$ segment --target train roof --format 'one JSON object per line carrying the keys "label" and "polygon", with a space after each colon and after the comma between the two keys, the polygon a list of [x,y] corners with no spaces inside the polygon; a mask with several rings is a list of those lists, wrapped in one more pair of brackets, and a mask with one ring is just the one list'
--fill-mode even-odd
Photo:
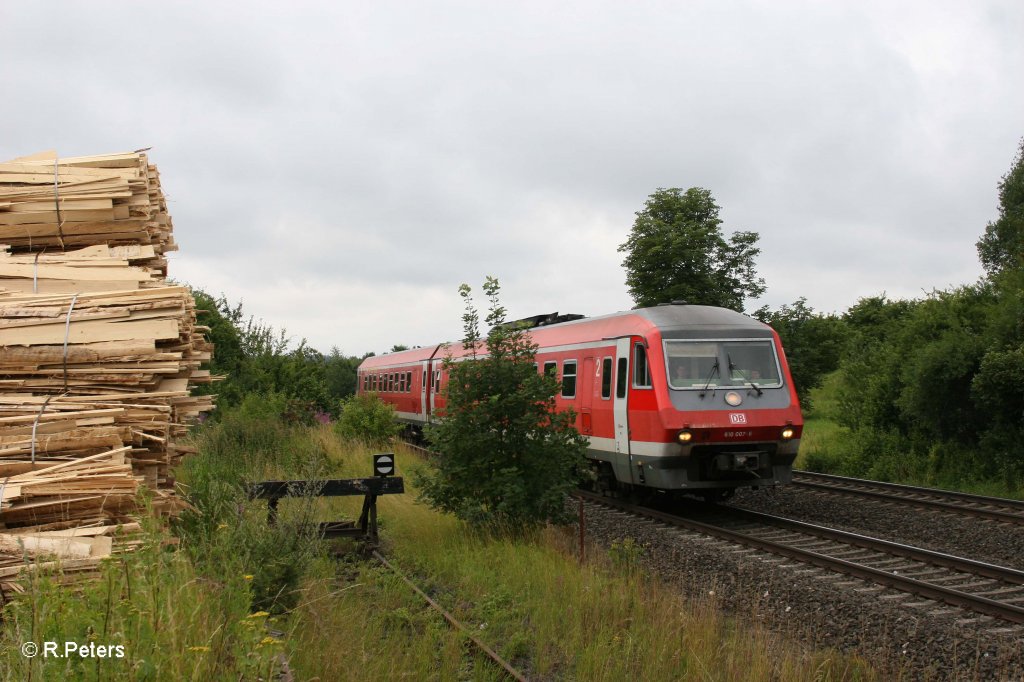
{"label": "train roof", "polygon": [[[727,336],[733,338],[771,338],[772,329],[763,323],[733,310],[710,306],[682,304],[672,304],[618,312],[596,317],[573,319],[563,322],[536,327],[528,331],[541,347],[611,339],[635,335],[646,336],[649,331],[656,330],[665,338],[709,338]],[[450,353],[454,358],[468,354],[461,343],[455,342],[369,357],[361,365],[361,369],[380,369],[419,362],[433,358],[444,358]]]}

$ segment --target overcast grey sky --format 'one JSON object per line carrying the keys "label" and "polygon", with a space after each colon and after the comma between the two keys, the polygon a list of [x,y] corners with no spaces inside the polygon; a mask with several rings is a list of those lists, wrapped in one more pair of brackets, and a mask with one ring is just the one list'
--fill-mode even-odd
{"label": "overcast grey sky", "polygon": [[656,187],[706,187],[721,205],[725,231],[750,230],[760,233],[759,273],[767,280],[767,294],[747,308],[791,302],[803,295],[817,311],[842,311],[868,294],[904,297],[975,281],[981,274],[974,244],[997,211],[996,184],[1010,167],[1024,130],[1024,2],[1001,2],[430,2],[3,2],[0,6],[0,160],[53,148],[67,157],[151,147],[169,199],[180,251],[172,256],[171,277],[243,303],[246,311],[325,351],[336,344],[344,353],[382,352],[395,343],[422,345],[461,336],[459,283],[479,287],[486,274],[498,276],[512,318],[557,311],[595,315],[630,308],[619,252],[637,212]]}

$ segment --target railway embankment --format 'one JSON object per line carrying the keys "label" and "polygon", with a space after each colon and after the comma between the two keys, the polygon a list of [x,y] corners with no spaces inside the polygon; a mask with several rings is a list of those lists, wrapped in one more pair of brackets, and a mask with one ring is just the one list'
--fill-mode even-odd
{"label": "railway embankment", "polygon": [[[587,530],[595,540],[609,547],[627,542],[636,548],[646,571],[672,582],[691,599],[713,596],[724,611],[739,620],[756,623],[816,648],[831,648],[868,659],[887,679],[1019,679],[1024,672],[1023,644],[1020,626],[1015,626],[839,573],[688,530],[667,527],[652,521],[588,503],[586,517]],[[788,490],[772,496],[754,493],[738,496],[737,505],[770,508],[775,514],[793,516],[785,503],[799,494]],[[835,527],[824,509],[821,515],[806,518]],[[864,532],[879,527],[862,523],[849,529]],[[940,536],[934,532],[928,536],[937,542]],[[908,542],[907,535],[896,535],[901,541]]]}

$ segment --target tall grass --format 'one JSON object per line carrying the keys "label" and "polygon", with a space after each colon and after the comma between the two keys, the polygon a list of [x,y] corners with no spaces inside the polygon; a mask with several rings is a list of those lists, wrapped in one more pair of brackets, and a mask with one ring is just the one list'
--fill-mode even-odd
{"label": "tall grass", "polygon": [[[0,638],[0,678],[7,680],[163,680],[264,679],[278,670],[282,641],[269,635],[266,626],[267,614],[251,614],[251,585],[237,565],[226,567],[227,579],[217,580],[201,575],[185,554],[168,545],[169,535],[150,522],[137,551],[105,561],[98,579],[76,586],[61,585],[60,574],[31,573],[23,581],[24,592],[4,607]],[[99,658],[36,656],[28,659],[20,649],[27,642],[57,642],[59,654],[65,654],[65,642],[123,648],[121,657]]]}
{"label": "tall grass", "polygon": [[[247,500],[245,482],[271,476],[294,478],[318,475],[327,461],[305,429],[288,426],[256,402],[199,431],[196,441],[201,451],[178,472],[186,498],[193,506],[176,523],[177,538],[162,519],[147,517],[138,550],[105,560],[98,579],[67,587],[63,572],[28,572],[21,582],[22,594],[4,607],[0,635],[0,678],[8,680],[47,679],[114,679],[155,680],[268,679],[278,668],[288,621],[280,616],[299,600],[299,581],[318,553],[318,542],[307,529],[312,505],[292,505],[275,528],[267,525],[265,505]],[[122,657],[102,658],[23,656],[20,648],[27,642],[42,643],[56,641],[62,654],[64,642],[122,647]]]}
{"label": "tall grass", "polygon": [[[409,476],[406,480],[407,495],[382,497],[379,503],[388,552],[434,598],[512,664],[534,679],[642,680],[813,680],[874,679],[864,663],[837,654],[808,652],[756,626],[722,617],[713,599],[694,603],[644,571],[628,548],[612,555],[598,547],[589,547],[589,560],[580,566],[574,536],[563,529],[547,528],[530,535],[475,532],[464,524],[418,504]],[[412,679],[499,679],[499,671],[474,653],[463,636],[451,630],[395,576],[372,564],[345,564],[310,578],[307,599],[296,608],[296,631],[289,657],[300,674],[342,680]],[[364,475],[371,451],[350,449],[340,469],[347,475]],[[324,632],[332,632],[340,647],[296,646]],[[424,465],[416,454],[399,449],[397,461],[405,471]],[[332,514],[356,513],[351,503],[331,503]]]}

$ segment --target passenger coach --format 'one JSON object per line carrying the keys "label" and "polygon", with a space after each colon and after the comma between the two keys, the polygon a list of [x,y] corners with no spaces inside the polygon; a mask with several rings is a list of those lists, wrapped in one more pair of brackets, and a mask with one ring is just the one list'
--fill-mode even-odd
{"label": "passenger coach", "polygon": [[[562,391],[556,398],[557,409],[575,409],[577,430],[589,440],[588,454],[596,470],[599,489],[639,487],[696,494],[712,499],[727,498],[737,487],[778,485],[789,482],[802,431],[802,415],[778,335],[767,325],[728,309],[694,305],[672,304],[591,318],[551,315],[523,320],[538,347],[538,370],[559,377]],[[367,358],[358,369],[359,393],[374,392],[393,405],[400,420],[419,427],[443,416],[447,376],[442,363],[449,353],[454,359],[468,355],[460,344],[440,345]]]}

